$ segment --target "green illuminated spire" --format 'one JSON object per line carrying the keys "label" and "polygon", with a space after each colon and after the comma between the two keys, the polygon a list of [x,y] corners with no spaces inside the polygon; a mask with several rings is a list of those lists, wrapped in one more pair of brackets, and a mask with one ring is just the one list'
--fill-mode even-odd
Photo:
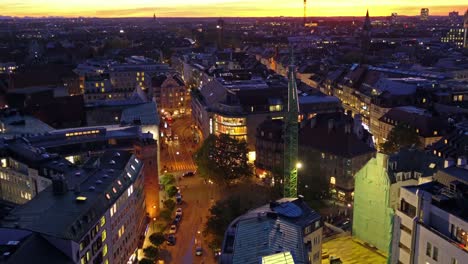
{"label": "green illuminated spire", "polygon": [[295,76],[295,70],[293,49],[291,47],[290,63],[288,73],[288,99],[287,112],[285,116],[284,129],[283,138],[284,136],[284,197],[297,197],[297,175],[298,153],[298,115],[299,109],[297,93],[297,88]]}

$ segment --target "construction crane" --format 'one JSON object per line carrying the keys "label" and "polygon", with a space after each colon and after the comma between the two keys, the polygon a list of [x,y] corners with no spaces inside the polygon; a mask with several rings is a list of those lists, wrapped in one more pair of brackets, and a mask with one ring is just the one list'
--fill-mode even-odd
{"label": "construction crane", "polygon": [[284,197],[289,197],[293,198],[297,197],[297,183],[298,169],[302,166],[298,160],[298,116],[299,110],[297,88],[295,76],[295,70],[293,49],[291,47],[290,54],[290,63],[288,71],[288,97],[287,112],[285,116],[283,132],[284,152],[284,172],[283,176],[284,182]]}
{"label": "construction crane", "polygon": [[306,14],[307,0],[304,0],[304,5],[303,10],[304,8],[303,13],[304,11],[303,18],[303,25],[306,26]]}

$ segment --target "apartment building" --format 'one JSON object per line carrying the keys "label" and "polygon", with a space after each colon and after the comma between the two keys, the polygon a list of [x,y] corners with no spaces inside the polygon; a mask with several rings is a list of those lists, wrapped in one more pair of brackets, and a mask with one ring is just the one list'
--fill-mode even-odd
{"label": "apartment building", "polygon": [[320,215],[309,207],[301,198],[284,198],[252,210],[232,221],[225,233],[219,263],[224,264],[254,264],[265,261],[271,258],[278,253],[282,253],[289,256],[294,259],[294,263],[307,264],[305,263],[316,264],[321,263],[321,257],[323,224]]}
{"label": "apartment building", "polygon": [[7,263],[28,263],[32,258],[39,263],[126,263],[137,258],[137,249],[142,246],[142,236],[145,230],[146,224],[145,196],[143,190],[144,177],[142,173],[143,163],[128,151],[108,151],[79,168],[71,168],[66,172],[53,178],[53,184],[29,202],[14,209],[2,220],[0,232],[2,239],[2,244],[7,250],[3,260]]}
{"label": "apartment building", "polygon": [[468,173],[465,157],[457,159],[457,164],[452,164],[447,160],[444,168],[435,175],[435,181],[419,185],[407,186],[400,188],[399,204],[394,221],[391,261],[393,263],[432,263],[444,263],[457,264],[466,263],[468,256],[468,221],[466,209],[466,203],[468,196],[468,182],[466,177]]}

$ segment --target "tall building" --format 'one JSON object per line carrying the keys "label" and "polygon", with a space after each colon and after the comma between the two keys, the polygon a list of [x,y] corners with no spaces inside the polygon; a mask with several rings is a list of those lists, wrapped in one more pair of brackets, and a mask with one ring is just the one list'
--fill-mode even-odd
{"label": "tall building", "polygon": [[449,12],[448,16],[451,23],[454,24],[458,23],[459,21],[459,12],[455,11],[451,11],[453,12]]}
{"label": "tall building", "polygon": [[422,8],[420,14],[420,20],[426,21],[427,19],[428,21],[429,13],[429,9],[427,8]]}
{"label": "tall building", "polygon": [[467,9],[464,16],[464,43],[463,47],[466,48],[468,48],[468,9]]}
{"label": "tall building", "polygon": [[217,42],[217,46],[218,50],[223,50],[224,48],[224,25],[225,27],[224,21],[223,19],[219,19],[216,26],[218,39]]}
{"label": "tall building", "polygon": [[361,39],[361,46],[362,56],[364,57],[369,50],[371,41],[371,30],[372,28],[370,19],[369,15],[369,11],[367,10],[365,19],[362,30]]}
{"label": "tall building", "polygon": [[391,263],[401,263],[405,264],[416,263],[443,263],[458,264],[465,263],[468,259],[468,217],[467,210],[468,188],[466,158],[462,157],[457,160],[457,165],[449,163],[435,175],[435,181],[419,185],[400,187],[399,203],[394,222]]}
{"label": "tall building", "polygon": [[412,149],[404,149],[397,153],[390,156],[381,153],[377,153],[376,157],[372,158],[355,176],[355,190],[352,233],[354,237],[374,246],[389,257],[392,253],[391,247],[392,233],[394,232],[393,221],[394,215],[399,203],[398,200],[399,190],[401,186],[418,184],[432,181],[433,177],[436,172],[442,165],[442,160],[420,151]]}
{"label": "tall building", "polygon": [[136,260],[137,254],[137,249],[142,247],[142,238],[144,234],[147,222],[145,206],[145,196],[143,190],[144,177],[142,173],[143,163],[130,153],[125,151],[108,151],[79,168],[71,168],[62,175],[54,176],[52,185],[42,192],[29,202],[14,209],[1,222],[0,236],[2,245],[7,251],[3,256],[6,263],[29,263],[33,257],[35,263],[125,263]]}
{"label": "tall building", "polygon": [[221,249],[220,264],[246,264],[269,263],[279,263],[277,262],[265,262],[275,257],[275,254],[282,253],[283,257],[287,256],[291,256],[294,261],[290,263],[304,263],[317,264],[321,263],[321,254],[323,225],[320,215],[309,207],[301,198],[284,198],[252,210],[232,221],[225,233],[223,244]]}

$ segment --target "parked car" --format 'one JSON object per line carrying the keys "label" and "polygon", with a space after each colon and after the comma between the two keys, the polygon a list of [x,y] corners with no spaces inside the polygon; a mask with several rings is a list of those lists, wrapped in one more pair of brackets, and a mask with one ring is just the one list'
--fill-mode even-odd
{"label": "parked car", "polygon": [[177,226],[173,224],[174,225],[171,225],[169,232],[169,234],[175,234],[177,231]]}
{"label": "parked car", "polygon": [[197,245],[195,251],[195,255],[197,256],[201,256],[203,253],[203,249],[201,245]]}
{"label": "parked car", "polygon": [[184,172],[183,177],[193,177],[195,174],[195,172],[191,171],[185,173]]}
{"label": "parked car", "polygon": [[168,236],[166,242],[167,244],[172,246],[176,244],[176,239],[175,235],[172,234]]}
{"label": "parked car", "polygon": [[174,218],[174,222],[178,223],[176,224],[178,225],[180,223],[181,219],[182,216],[180,215],[176,215],[175,220]]}
{"label": "parked car", "polygon": [[177,208],[176,212],[176,216],[179,215],[181,216],[182,214],[182,208]]}

